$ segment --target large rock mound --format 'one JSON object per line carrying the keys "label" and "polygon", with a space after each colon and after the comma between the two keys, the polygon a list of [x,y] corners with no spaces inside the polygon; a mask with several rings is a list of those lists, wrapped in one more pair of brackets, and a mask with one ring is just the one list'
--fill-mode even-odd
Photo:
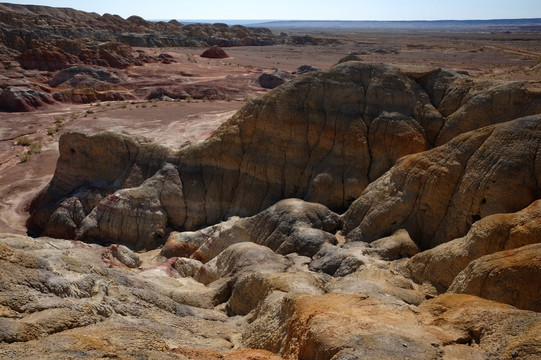
{"label": "large rock mound", "polygon": [[477,130],[458,136],[448,143],[432,150],[402,158],[390,171],[369,186],[344,215],[344,230],[349,241],[373,241],[401,228],[405,228],[422,249],[427,249],[465,235],[473,223],[489,215],[519,211],[534,202],[541,192],[541,165],[539,161],[541,134],[540,126],[541,116],[537,115]]}
{"label": "large rock mound", "polygon": [[340,227],[339,216],[321,204],[307,203],[297,199],[290,199],[281,201],[253,217],[245,218],[233,218],[217,225],[194,232],[173,233],[168,239],[161,252],[166,257],[180,256],[191,257],[204,262],[213,258],[232,244],[247,241],[266,246],[279,254],[297,253],[302,256],[313,256],[324,243],[336,244],[337,240],[332,234]]}
{"label": "large rock mound", "polygon": [[204,51],[200,56],[204,58],[222,59],[227,58],[229,57],[225,51],[217,45],[214,45],[214,46]]}
{"label": "large rock mound", "polygon": [[[118,134],[98,134],[93,136],[66,134],[61,138],[59,167],[49,186],[32,204],[29,228],[38,233],[84,239],[118,241],[138,247],[153,247],[162,243],[168,227],[179,230],[191,230],[214,224],[234,215],[247,216],[254,215],[282,199],[295,198],[321,203],[333,210],[344,210],[363,193],[369,183],[379,178],[403,156],[432,148],[447,120],[437,109],[455,92],[446,91],[457,84],[467,85],[461,74],[444,70],[412,75],[405,74],[390,66],[348,62],[327,71],[308,74],[279,87],[262,98],[250,102],[204,142],[193,144],[175,152]],[[376,184],[372,185],[345,217],[347,234],[357,227],[370,205],[369,192],[391,202],[372,211],[369,218],[384,217],[377,226],[378,230],[363,229],[355,239],[374,240],[404,227],[419,245],[424,248],[464,235],[475,220],[496,212],[521,210],[536,198],[533,163],[527,160],[537,148],[536,117],[507,126],[479,130],[425,154],[404,160]],[[434,195],[425,202],[436,210],[420,209],[436,219],[418,227],[413,215],[407,218],[408,206],[416,204],[410,195],[401,206],[393,206],[397,219],[384,215],[393,200],[417,191],[426,174],[438,182]],[[495,164],[500,176],[510,176],[514,166],[524,172],[524,185],[519,194],[500,202],[494,195],[504,187],[504,182],[489,174],[496,182],[490,185],[478,179],[488,164]],[[480,191],[464,216],[459,216],[458,203],[467,192],[452,195],[452,190],[459,180],[464,184],[481,181],[487,191]],[[536,111],[536,93],[531,85],[525,96],[531,99],[532,107],[518,111],[512,106],[490,118],[490,122],[502,122],[514,115]],[[385,187],[386,181],[403,181],[409,192],[390,195]],[[461,111],[454,117],[457,122],[470,122],[467,112]],[[501,92],[501,85],[486,84],[485,93]],[[502,145],[510,141],[512,148],[499,161]],[[519,178],[508,177],[505,185],[518,186]],[[439,217],[445,217],[441,232],[436,232]],[[433,163],[442,163],[441,171],[426,167]],[[115,167],[111,168],[95,158],[108,159]],[[528,133],[535,134],[529,139],[521,140]],[[513,84],[509,89],[524,89]],[[460,217],[454,225],[454,216]]]}
{"label": "large rock mound", "polygon": [[466,236],[448,242],[414,256],[403,265],[405,273],[419,282],[430,282],[440,291],[446,291],[458,274],[468,266],[471,262],[484,256],[541,242],[541,201],[538,200],[525,209],[516,213],[492,215],[474,223]]}

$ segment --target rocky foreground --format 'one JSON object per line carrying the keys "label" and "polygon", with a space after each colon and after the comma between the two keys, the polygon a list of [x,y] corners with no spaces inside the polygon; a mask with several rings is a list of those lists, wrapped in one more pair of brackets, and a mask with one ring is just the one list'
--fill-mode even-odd
{"label": "rocky foreground", "polygon": [[141,138],[110,132],[94,134],[67,133],[60,140],[60,157],[53,180],[30,204],[29,230],[36,238],[5,234],[0,237],[0,355],[6,358],[45,358],[284,359],[538,359],[541,355],[541,197],[541,84],[534,82],[495,82],[474,80],[450,69],[408,74],[390,66],[345,61],[328,71],[306,74],[249,103],[206,140],[173,150]]}

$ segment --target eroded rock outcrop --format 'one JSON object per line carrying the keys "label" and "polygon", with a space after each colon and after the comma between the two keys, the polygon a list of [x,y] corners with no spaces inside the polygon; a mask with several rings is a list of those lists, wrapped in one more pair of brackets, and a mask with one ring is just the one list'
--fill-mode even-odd
{"label": "eroded rock outcrop", "polygon": [[459,274],[455,278],[449,289],[449,293],[462,293],[474,295],[504,303],[523,309],[541,312],[541,287],[535,284],[541,277],[541,244],[534,244],[515,249],[503,251],[482,257],[473,261]]}
{"label": "eroded rock outcrop", "polygon": [[225,51],[217,45],[214,45],[214,46],[210,48],[203,52],[200,56],[204,58],[222,59],[227,58],[229,57]]}
{"label": "eroded rock outcrop", "polygon": [[307,203],[298,199],[288,199],[279,202],[253,217],[243,218],[233,218],[217,225],[194,232],[173,233],[169,238],[162,249],[162,254],[167,257],[178,256],[190,257],[205,262],[215,257],[232,244],[247,241],[266,246],[279,254],[285,255],[291,253],[296,253],[302,256],[313,256],[325,243],[336,244],[337,241],[333,234],[340,226],[339,216],[321,204]]}
{"label": "eroded rock outcrop", "polygon": [[526,207],[536,200],[541,191],[538,185],[541,177],[539,159],[541,133],[540,129],[541,117],[538,115],[484,128],[461,135],[442,146],[426,152],[404,157],[387,173],[369,186],[344,215],[344,230],[349,241],[365,241],[370,242],[403,227],[423,250],[465,235],[473,223],[491,214],[516,212]]}
{"label": "eroded rock outcrop", "polygon": [[[134,179],[131,173],[139,174],[131,184],[132,188],[100,201],[99,219],[110,217],[104,213],[116,211],[121,204],[130,204],[132,195],[146,198],[146,203],[155,202],[148,197],[160,190],[146,188],[151,184],[162,183],[158,168],[168,161],[177,171],[176,188],[180,211],[178,215],[171,216],[158,205],[153,211],[156,221],[188,230],[217,223],[220,219],[234,215],[253,215],[281,199],[295,197],[321,203],[334,209],[342,209],[359,196],[370,180],[386,170],[384,165],[372,168],[369,140],[383,137],[395,145],[394,151],[373,155],[390,166],[399,156],[423,150],[427,147],[426,132],[421,124],[430,120],[419,117],[418,106],[423,103],[430,108],[429,97],[414,81],[391,67],[359,64],[350,64],[298,79],[259,100],[253,101],[219,129],[205,142],[191,146],[174,155],[165,156],[165,150],[154,153],[122,135],[100,134],[95,138],[72,134],[65,135],[62,139],[59,169],[50,187],[33,205],[33,217],[29,224],[32,229],[44,229],[52,213],[66,198],[79,193],[76,189],[82,186],[98,188],[104,197],[123,187],[127,178]],[[94,162],[93,145],[94,140],[107,143],[107,156],[121,171],[101,176],[101,164]],[[92,237],[118,239],[118,235],[94,232]],[[394,98],[381,96],[389,84],[393,84]],[[125,143],[133,144],[128,152],[139,156],[126,162],[127,152]],[[62,177],[80,173],[85,182]],[[145,159],[153,158],[153,166],[149,168]],[[89,170],[81,169],[77,162],[87,164]],[[386,121],[405,125],[388,127]],[[438,117],[434,108],[430,114]],[[419,140],[403,142],[405,138]],[[117,203],[115,198],[126,199]]]}
{"label": "eroded rock outcrop", "polygon": [[525,209],[516,213],[492,215],[474,223],[466,236],[445,243],[416,255],[400,266],[411,277],[420,282],[428,281],[435,286],[438,290],[443,292],[447,290],[457,275],[467,267],[471,262],[484,256],[521,247],[527,245],[541,242],[541,202],[538,200]]}
{"label": "eroded rock outcrop", "polygon": [[[515,121],[513,125],[482,129],[460,137],[432,151],[396,162],[401,157],[430,149],[437,140],[446,120],[433,104],[441,95],[440,108],[448,95],[446,90],[453,84],[463,81],[463,74],[439,70],[422,75],[407,75],[390,66],[348,62],[327,71],[309,74],[287,83],[260,99],[251,101],[204,142],[193,144],[175,152],[115,133],[92,135],[66,134],[61,140],[59,168],[49,187],[33,202],[29,227],[38,233],[47,228],[46,234],[71,233],[81,239],[120,241],[139,248],[152,247],[164,242],[167,227],[182,230],[193,230],[236,215],[251,216],[286,198],[298,198],[323,204],[333,210],[344,210],[365,191],[363,195],[345,216],[346,232],[351,240],[372,241],[404,228],[418,245],[425,249],[465,234],[473,222],[490,214],[517,211],[530,204],[537,197],[535,161],[530,161],[538,149],[537,117]],[[80,202],[84,211],[58,218],[53,215],[69,197]],[[92,160],[103,155],[115,165],[116,170],[109,173],[109,166]],[[502,201],[497,194],[520,186],[520,190]],[[101,143],[107,143],[106,154],[98,154]],[[421,186],[428,178],[433,179],[435,186]],[[496,123],[516,113],[511,106],[507,114]],[[377,199],[381,204],[376,208],[369,205]],[[492,166],[494,171],[484,175],[485,169]],[[511,176],[518,168],[522,177]],[[388,181],[397,190],[389,192]],[[461,121],[469,121],[462,111]],[[368,184],[379,178],[367,191]],[[394,166],[393,170],[382,177],[385,172]],[[362,220],[369,209],[371,214]],[[470,183],[480,187],[471,189]]]}

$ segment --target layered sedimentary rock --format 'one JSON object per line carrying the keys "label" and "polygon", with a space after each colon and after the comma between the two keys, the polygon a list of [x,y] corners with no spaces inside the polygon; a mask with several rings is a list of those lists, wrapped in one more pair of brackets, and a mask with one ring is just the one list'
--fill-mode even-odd
{"label": "layered sedimentary rock", "polygon": [[324,243],[336,244],[337,240],[332,235],[340,226],[339,216],[321,204],[309,203],[296,199],[290,199],[281,201],[258,214],[248,218],[234,218],[209,228],[205,228],[195,232],[184,232],[170,235],[162,250],[162,254],[167,257],[178,256],[191,257],[205,262],[213,258],[232,244],[247,241],[266,246],[279,254],[297,253],[302,256],[313,256]]}
{"label": "layered sedimentary rock", "polygon": [[163,259],[155,254],[136,254],[121,246],[104,247],[73,241],[0,234],[0,273],[3,279],[0,285],[0,356],[21,360],[37,354],[44,359],[75,357],[91,359],[113,357],[141,357],[167,359],[308,359],[397,358],[436,359],[461,358],[536,359],[539,355],[540,314],[515,308],[469,295],[445,294],[426,301],[431,295],[422,287],[392,270],[392,263],[368,256],[363,267],[343,278],[308,271],[309,257],[277,254],[267,247],[248,242],[233,244],[206,264],[184,258]]}
{"label": "layered sedimentary rock", "polygon": [[[476,97],[464,101],[457,111],[445,117],[438,111],[455,92],[455,84],[464,84],[464,76],[455,72],[442,70],[409,75],[389,66],[348,62],[325,72],[312,73],[299,78],[248,104],[205,141],[173,151],[119,134],[106,133],[94,135],[66,134],[61,140],[58,168],[52,182],[32,204],[29,227],[34,231],[56,236],[119,242],[140,248],[152,248],[163,242],[168,227],[180,230],[191,230],[214,224],[233,215],[247,216],[254,215],[280,200],[293,197],[323,204],[333,210],[343,210],[359,198],[343,217],[349,240],[372,241],[404,228],[419,246],[425,249],[464,235],[473,222],[493,213],[519,211],[538,197],[536,155],[538,151],[539,132],[537,128],[539,117],[532,117],[470,132],[428,152],[420,153],[438,142],[449,118],[458,123],[471,122],[463,108],[476,101]],[[498,124],[517,114],[535,112],[537,107],[533,106],[518,112],[513,105],[487,119]],[[536,83],[519,86],[512,84],[506,93],[513,99],[513,89],[527,89],[533,105],[537,100]],[[486,93],[502,91],[486,82]],[[108,161],[112,166],[93,160],[97,158]],[[416,153],[420,154],[404,158],[394,165],[400,157]]]}
{"label": "layered sedimentary rock", "polygon": [[45,43],[49,42],[68,53],[76,55],[83,45],[91,39],[103,41],[116,41],[130,46],[149,47],[218,45],[223,46],[258,45],[268,45],[277,43],[279,38],[273,35],[270,30],[263,28],[248,28],[240,25],[230,26],[223,24],[200,24],[184,25],[174,20],[167,22],[157,22],[147,21],[137,16],[132,16],[126,19],[117,15],[90,13],[67,8],[56,8],[44,6],[18,5],[5,3],[0,5],[0,21],[3,25],[0,29],[0,42],[8,47],[21,52],[31,48],[36,48]]}
{"label": "layered sedimentary rock", "polygon": [[403,265],[404,273],[420,282],[429,282],[440,291],[445,291],[450,287],[457,275],[461,272],[473,261],[482,257],[503,251],[515,249],[527,245],[539,243],[541,239],[541,202],[538,200],[525,209],[515,213],[491,215],[473,224],[466,236],[448,242],[418,254],[414,256]]}
{"label": "layered sedimentary rock", "polygon": [[390,171],[368,186],[362,195],[357,199],[343,216],[345,233],[350,241],[372,241],[404,227],[422,249],[427,249],[465,235],[473,223],[491,214],[516,212],[528,206],[539,197],[541,191],[539,187],[541,175],[539,158],[541,134],[540,125],[540,115],[520,119],[462,134],[449,142],[432,150],[402,158]]}

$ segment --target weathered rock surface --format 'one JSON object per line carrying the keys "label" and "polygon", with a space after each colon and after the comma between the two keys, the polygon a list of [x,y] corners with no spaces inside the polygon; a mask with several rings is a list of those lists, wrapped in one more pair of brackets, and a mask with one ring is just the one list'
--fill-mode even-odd
{"label": "weathered rock surface", "polygon": [[[254,215],[282,199],[293,197],[320,203],[334,210],[343,210],[366,191],[345,216],[346,230],[352,240],[373,241],[403,227],[423,250],[464,235],[474,221],[491,214],[517,211],[529,205],[537,195],[534,159],[538,146],[537,117],[514,121],[513,125],[482,129],[463,136],[429,152],[403,159],[394,167],[398,158],[430,149],[446,120],[431,104],[446,85],[462,81],[463,75],[441,70],[422,75],[409,76],[389,66],[348,62],[327,71],[305,75],[248,104],[222,126],[206,141],[189,146],[176,153],[118,135],[101,134],[91,137],[67,133],[61,140],[59,168],[49,187],[33,204],[29,228],[38,232],[69,224],[71,233],[80,237],[122,242],[141,247],[152,247],[164,242],[165,229],[190,230],[217,223],[226,217]],[[51,215],[71,196],[82,201],[85,221],[81,223],[79,214],[60,222]],[[110,173],[92,159],[103,155],[120,170]],[[103,197],[90,201],[80,198],[89,195],[88,188]],[[108,143],[107,154],[96,154],[97,144]],[[501,202],[498,193],[508,193],[510,187],[519,189]],[[420,187],[429,178],[439,185]],[[360,228],[361,219],[370,208],[370,215]],[[390,181],[397,190],[389,192],[386,184]],[[421,208],[413,193],[430,209]],[[72,181],[71,177],[80,174],[84,181]],[[495,169],[484,176],[484,172],[492,163]],[[520,177],[512,176],[518,168],[522,172]],[[392,207],[392,216],[387,212],[396,201],[401,203]],[[372,201],[381,203],[372,210]],[[516,112],[510,107],[508,117]],[[504,143],[511,150],[502,151]],[[79,162],[90,168],[81,169]],[[393,170],[382,177],[385,172],[394,166]],[[470,121],[464,115],[461,121]],[[368,184],[379,178],[366,190]],[[480,188],[470,186],[470,181]]]}
{"label": "weathered rock surface", "polygon": [[224,352],[230,349],[235,336],[239,337],[241,330],[221,312],[213,310],[212,290],[189,278],[172,278],[158,269],[143,271],[129,269],[141,262],[132,263],[138,256],[122,247],[106,248],[69,241],[46,238],[34,239],[22,236],[1,234],[0,239],[0,271],[2,279],[0,289],[0,357],[24,358],[39,353],[41,358],[52,359],[81,354],[86,358],[108,357],[111,353],[126,357],[142,356],[152,358],[186,359],[173,353],[174,348],[205,348],[211,351]]}
{"label": "weathered rock surface", "polygon": [[541,279],[541,244],[534,244],[515,249],[503,251],[482,257],[473,261],[460,273],[456,276],[448,291],[452,293],[462,293],[475,295],[492,300],[513,305],[518,308],[541,312],[541,287],[538,280]]}
{"label": "weathered rock surface", "polygon": [[[534,359],[538,354],[539,338],[534,335],[539,328],[539,314],[518,310],[474,297],[455,295],[446,295],[427,302],[415,310],[401,305],[390,297],[386,303],[365,295],[328,294],[320,296],[306,295],[285,295],[274,292],[254,314],[247,331],[243,334],[243,343],[248,346],[262,348],[279,353],[287,359],[343,359],[362,358],[381,359],[412,358],[419,359],[482,358],[486,356],[501,359],[511,359],[519,354],[525,358]],[[508,337],[509,331],[518,325],[524,332],[513,332],[517,337]]]}
{"label": "weathered rock surface", "polygon": [[262,74],[258,79],[258,82],[261,87],[268,89],[273,89],[293,79],[295,77],[288,72],[276,69],[274,72],[269,74],[267,73]]}
{"label": "weathered rock surface", "polygon": [[525,209],[516,213],[492,215],[474,223],[466,236],[448,242],[418,254],[413,257],[404,264],[399,265],[403,270],[409,276],[420,282],[429,282],[442,292],[446,291],[459,273],[463,270],[473,261],[484,256],[507,250],[512,250],[527,245],[541,242],[541,202],[538,200]]}
{"label": "weathered rock surface", "polygon": [[277,253],[284,255],[291,253],[296,253],[302,256],[313,256],[325,243],[336,244],[337,241],[333,234],[340,226],[339,216],[321,204],[307,203],[298,199],[288,199],[279,202],[255,216],[247,218],[233,218],[217,225],[194,232],[186,232],[170,236],[161,252],[165,256],[190,256],[198,260],[205,262],[213,258],[232,244],[247,241],[266,246]]}
{"label": "weathered rock surface", "polygon": [[217,45],[215,45],[203,52],[200,56],[204,58],[208,58],[219,59],[227,58],[229,57],[225,51]]}
{"label": "weathered rock surface", "polygon": [[392,263],[367,255],[365,264],[346,277],[333,277],[308,271],[309,258],[291,254],[283,256],[264,246],[248,242],[231,245],[206,264],[187,258],[172,258],[166,261],[155,252],[136,254],[121,246],[102,247],[73,241],[0,234],[0,357],[23,359],[38,354],[45,359],[75,357],[92,359],[109,357],[179,359],[346,359],[366,357],[377,359],[401,358],[432,359],[468,358],[509,359],[515,358],[534,359],[539,356],[541,315],[469,295],[444,294],[428,301],[430,292],[392,270]]}
{"label": "weathered rock surface", "polygon": [[536,200],[541,191],[538,185],[541,176],[539,162],[541,133],[540,128],[541,116],[537,115],[473,131],[459,136],[444,145],[426,152],[401,158],[391,170],[370,185],[343,216],[344,230],[349,241],[373,241],[401,228],[406,229],[417,244],[424,250],[465,235],[473,223],[491,214],[516,212],[526,207]]}

